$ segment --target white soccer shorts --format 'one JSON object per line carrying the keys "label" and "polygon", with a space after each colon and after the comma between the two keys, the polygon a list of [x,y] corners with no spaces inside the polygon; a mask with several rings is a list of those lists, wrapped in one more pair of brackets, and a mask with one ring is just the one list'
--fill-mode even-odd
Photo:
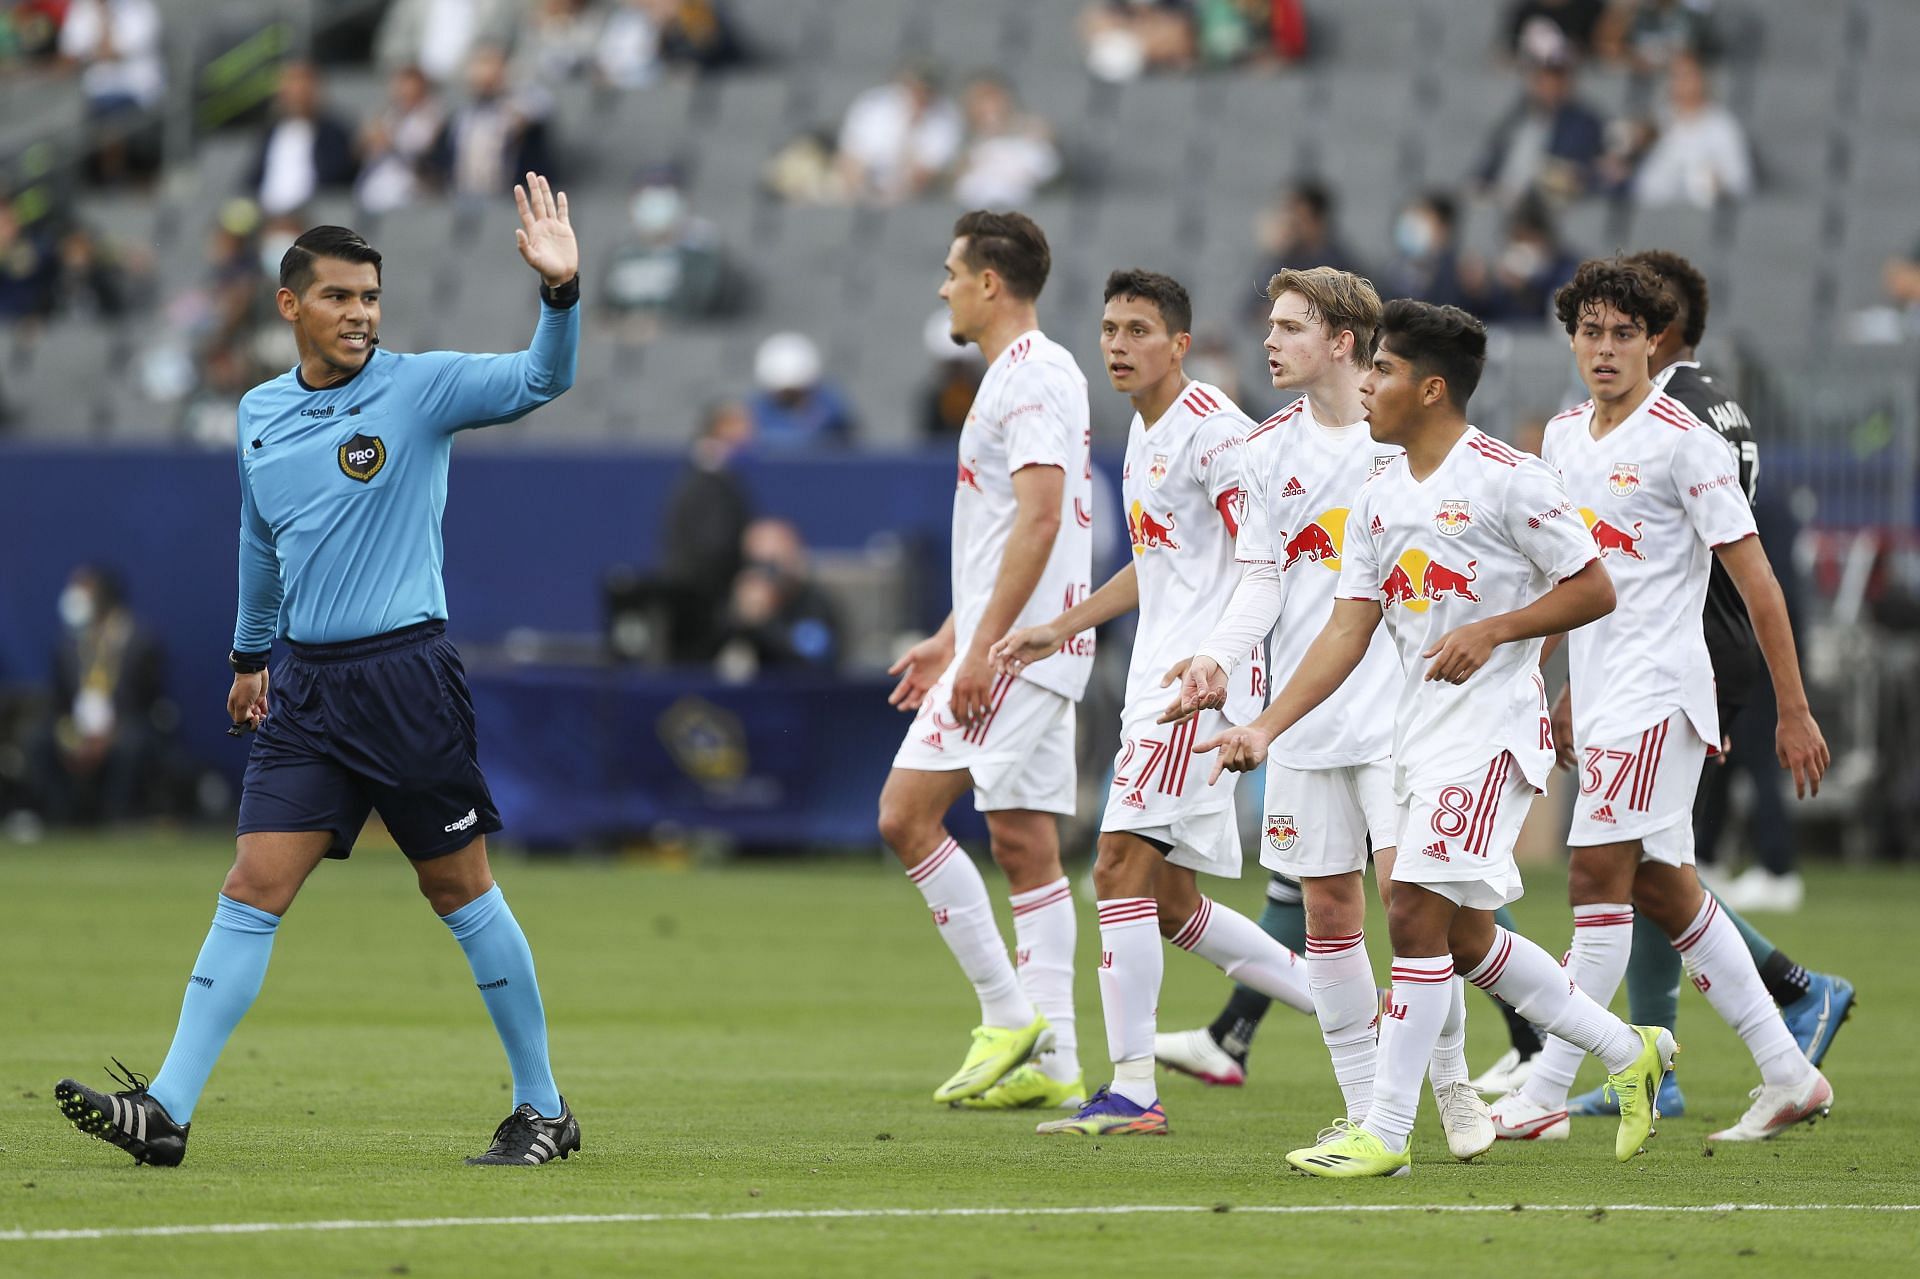
{"label": "white soccer shorts", "polygon": [[1365,870],[1370,851],[1394,846],[1400,812],[1394,798],[1392,762],[1385,759],[1358,765],[1316,769],[1295,769],[1270,760],[1267,767],[1260,861],[1265,868],[1298,878],[1323,877]]}
{"label": "white soccer shorts", "polygon": [[893,761],[894,768],[931,772],[967,770],[972,777],[977,811],[1029,810],[1072,816],[1076,808],[1075,703],[1018,677],[997,676],[992,687],[987,718],[975,728],[966,728],[951,714],[952,669],[951,665],[929,692]]}
{"label": "white soccer shorts", "polygon": [[1473,773],[1447,785],[1417,784],[1401,807],[1393,881],[1418,884],[1469,909],[1492,910],[1518,899],[1524,891],[1513,852],[1536,791],[1510,753],[1504,751]]}
{"label": "white soccer shorts", "polygon": [[1104,832],[1128,832],[1170,847],[1168,864],[1227,878],[1240,876],[1241,852],[1233,799],[1236,774],[1226,773],[1216,785],[1207,784],[1216,759],[1213,755],[1194,756],[1192,746],[1223,731],[1229,723],[1218,711],[1204,711],[1174,725],[1156,723],[1167,702],[1163,697],[1128,709],[1123,718],[1122,742],[1114,763],[1114,775],[1100,829]]}
{"label": "white soccer shorts", "polygon": [[1676,711],[1664,721],[1639,734],[1621,741],[1579,746],[1580,796],[1576,802],[1568,843],[1572,848],[1640,840],[1643,860],[1674,866],[1694,865],[1695,853],[1692,815],[1696,791],[1708,748],[1683,711]]}

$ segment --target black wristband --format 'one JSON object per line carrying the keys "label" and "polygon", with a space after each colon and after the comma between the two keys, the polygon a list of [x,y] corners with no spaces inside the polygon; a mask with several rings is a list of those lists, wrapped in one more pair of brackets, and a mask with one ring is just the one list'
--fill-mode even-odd
{"label": "black wristband", "polygon": [[548,306],[561,310],[570,308],[578,303],[580,296],[579,278],[577,274],[558,287],[549,286],[543,283],[540,289],[541,300]]}
{"label": "black wristband", "polygon": [[243,653],[236,650],[229,653],[229,665],[236,674],[247,674],[256,673],[267,669],[269,652]]}

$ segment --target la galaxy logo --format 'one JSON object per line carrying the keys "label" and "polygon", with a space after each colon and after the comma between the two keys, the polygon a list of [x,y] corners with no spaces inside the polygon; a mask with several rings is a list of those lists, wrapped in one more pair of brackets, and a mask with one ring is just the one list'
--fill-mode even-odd
{"label": "la galaxy logo", "polygon": [[357,434],[340,446],[338,452],[338,463],[342,471],[348,478],[364,483],[368,482],[382,470],[387,459],[387,453],[381,438]]}
{"label": "la galaxy logo", "polygon": [[1608,481],[1609,490],[1617,497],[1627,497],[1637,489],[1639,482],[1637,463],[1616,462],[1611,469]]}
{"label": "la galaxy logo", "polygon": [[1447,500],[1441,502],[1440,507],[1433,518],[1436,529],[1444,536],[1456,537],[1465,532],[1472,520],[1470,504],[1467,500]]}

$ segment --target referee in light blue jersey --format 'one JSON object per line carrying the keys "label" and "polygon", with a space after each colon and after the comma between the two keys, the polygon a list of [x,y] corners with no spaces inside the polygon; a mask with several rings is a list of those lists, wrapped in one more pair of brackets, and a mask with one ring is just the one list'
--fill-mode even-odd
{"label": "referee in light blue jersey", "polygon": [[[532,172],[516,190],[518,252],[541,278],[538,322],[529,349],[508,355],[398,354],[379,348],[381,256],[353,231],[324,225],[305,232],[282,258],[277,307],[295,334],[300,364],[245,396],[239,408],[239,605],[228,708],[236,732],[257,728],[242,787],[236,861],[219,894],[212,927],[194,966],[171,1047],[152,1084],[126,1071],[126,1090],[106,1094],[66,1079],[55,1088],[59,1106],[80,1130],[117,1145],[143,1164],[180,1164],[194,1109],[225,1042],[259,992],[279,921],[321,859],[347,857],[370,811],[376,808],[417,872],[420,889],[462,946],[511,1064],[515,1105],[475,1164],[535,1165],[580,1148],[579,1127],[550,1073],[544,1013],[528,943],[490,874],[484,837],[501,825],[478,763],[473,709],[458,654],[444,635],[442,516],[453,433],[518,419],[563,393],[573,382],[579,331],[578,251],[565,197]],[[268,655],[276,637],[285,642],[269,695]]]}

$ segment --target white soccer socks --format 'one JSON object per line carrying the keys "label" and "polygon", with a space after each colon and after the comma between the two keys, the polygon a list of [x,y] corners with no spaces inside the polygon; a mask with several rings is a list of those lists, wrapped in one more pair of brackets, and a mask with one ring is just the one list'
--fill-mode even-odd
{"label": "white soccer socks", "polygon": [[1363,1126],[1396,1152],[1405,1150],[1415,1121],[1421,1087],[1453,999],[1454,966],[1450,954],[1430,957],[1393,957],[1392,986],[1382,1018],[1378,1049],[1378,1065],[1371,1104]]}
{"label": "white soccer socks", "polygon": [[1073,964],[1077,935],[1077,925],[1070,881],[1064,876],[1051,883],[1010,897],[1015,929],[1016,972],[1031,1003],[1047,1018],[1052,1037],[1052,1048],[1036,1057],[1036,1064],[1057,1082],[1070,1082],[1080,1077],[1073,993]]}
{"label": "white soccer socks", "polygon": [[1349,1119],[1358,1124],[1366,1119],[1372,1099],[1376,1064],[1376,1032],[1379,1004],[1362,932],[1349,935],[1323,938],[1309,935],[1306,940],[1309,989]]}
{"label": "white soccer socks", "polygon": [[1742,936],[1711,895],[1706,895],[1699,913],[1672,945],[1679,951],[1690,980],[1747,1045],[1766,1085],[1792,1086],[1801,1084],[1814,1070],[1787,1029],[1778,1008],[1766,990]]}
{"label": "white soccer socks", "polygon": [[1299,957],[1246,917],[1203,896],[1197,909],[1182,929],[1171,939],[1173,944],[1201,956],[1222,969],[1229,977],[1304,1014],[1316,1011],[1305,971]]}
{"label": "white soccer socks", "polygon": [[[1630,903],[1611,903],[1574,906],[1574,939],[1565,971],[1578,987],[1602,1007],[1609,1005],[1624,977],[1632,951],[1634,913]],[[1530,1100],[1550,1110],[1566,1110],[1569,1091],[1586,1052],[1578,1046],[1559,1037],[1549,1037],[1521,1091]]]}
{"label": "white soccer socks", "polygon": [[1164,958],[1158,926],[1158,905],[1153,897],[1107,899],[1098,903],[1102,955],[1098,974],[1110,1056],[1117,1070],[1111,1091],[1145,1108],[1158,1100],[1152,1072],[1157,1003],[1164,972]]}
{"label": "white soccer socks", "polygon": [[1469,1074],[1465,1054],[1467,1009],[1464,994],[1464,981],[1456,975],[1450,984],[1448,1013],[1435,1044],[1429,1067],[1429,1078],[1437,1098],[1442,1089],[1451,1084],[1467,1082]]}
{"label": "white soccer socks", "polygon": [[998,929],[982,876],[970,858],[950,836],[929,856],[906,872],[924,896],[937,928],[979,996],[982,1025],[1004,1028],[1024,1028],[1033,1022],[1035,1011],[1015,972]]}
{"label": "white soccer socks", "polygon": [[1567,974],[1543,949],[1523,936],[1495,926],[1493,946],[1466,978],[1496,996],[1533,1024],[1576,1045],[1599,1058],[1610,1074],[1626,1069],[1638,1058],[1643,1046],[1639,1037],[1630,1027],[1573,985]]}

